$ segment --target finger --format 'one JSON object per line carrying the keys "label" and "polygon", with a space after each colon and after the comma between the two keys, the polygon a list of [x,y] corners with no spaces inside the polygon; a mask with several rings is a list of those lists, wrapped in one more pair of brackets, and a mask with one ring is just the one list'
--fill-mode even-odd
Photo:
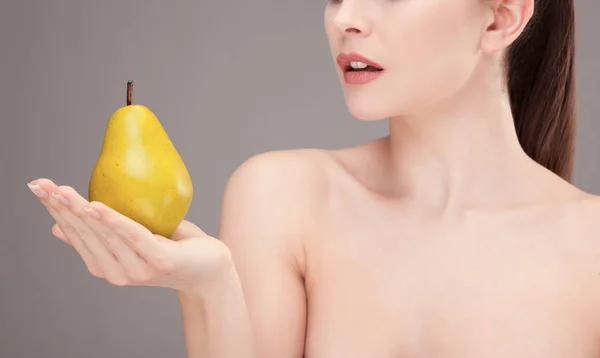
{"label": "finger", "polygon": [[67,221],[55,207],[58,204],[52,204],[53,200],[51,196],[49,196],[48,200],[45,204],[48,210],[55,220],[59,229],[79,254],[91,274],[97,277],[105,277],[106,273],[90,249],[82,239],[80,235],[80,231],[73,227],[73,225]]}
{"label": "finger", "polygon": [[144,279],[144,275],[147,265],[145,261],[117,232],[113,226],[109,226],[98,212],[91,208],[88,201],[83,198],[74,190],[68,187],[62,187],[61,191],[69,200],[72,203],[71,208],[73,214],[86,224],[99,240],[114,256],[121,265],[128,276],[135,280],[140,280]]}
{"label": "finger", "polygon": [[72,246],[72,245],[67,236],[63,233],[58,224],[55,223],[52,227],[52,234],[64,242]]}
{"label": "finger", "polygon": [[80,256],[90,273],[96,277],[104,277],[104,272],[90,251],[83,242],[71,225],[62,218],[59,213],[48,204],[47,205],[47,209],[56,222],[56,226],[65,237],[64,241],[70,244]]}
{"label": "finger", "polygon": [[[67,230],[72,230],[73,234],[79,237],[91,253],[93,257],[100,267],[106,278],[120,278],[124,276],[124,271],[118,260],[102,242],[94,232],[89,228],[87,224],[78,217],[74,212],[84,211],[85,199],[79,200],[74,200],[77,195],[73,188],[65,186],[60,186],[54,190],[50,196],[49,203],[59,214],[62,219],[68,224]],[[66,233],[68,237],[71,234]]]}
{"label": "finger", "polygon": [[173,241],[153,234],[144,226],[100,202],[92,201],[89,207],[99,213],[105,223],[114,229],[121,238],[150,265],[161,268],[168,268],[169,251],[172,247]]}
{"label": "finger", "polygon": [[49,194],[57,187],[50,179],[40,179],[27,184],[57,223],[57,225],[73,247],[81,257],[89,272],[98,277],[102,277],[103,273],[100,267],[88,249],[78,236],[78,235],[73,229],[60,215],[50,203],[51,197]]}

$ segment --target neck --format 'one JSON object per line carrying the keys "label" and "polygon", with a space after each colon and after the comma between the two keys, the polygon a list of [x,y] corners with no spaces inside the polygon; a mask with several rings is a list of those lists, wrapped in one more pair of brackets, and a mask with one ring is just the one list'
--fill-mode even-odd
{"label": "neck", "polygon": [[386,141],[386,149],[391,170],[392,190],[395,196],[416,200],[437,212],[447,213],[460,211],[476,206],[514,205],[516,201],[536,200],[531,197],[536,190],[540,193],[541,177],[547,183],[556,179],[526,155],[520,146],[514,125],[508,96],[499,90],[492,90],[480,85],[465,89],[447,104],[441,105],[432,110],[424,111],[417,115],[390,117],[390,134]]}

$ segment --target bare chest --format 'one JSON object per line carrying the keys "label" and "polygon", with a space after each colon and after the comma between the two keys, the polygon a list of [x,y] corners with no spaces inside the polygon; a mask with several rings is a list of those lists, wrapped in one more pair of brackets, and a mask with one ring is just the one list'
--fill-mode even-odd
{"label": "bare chest", "polygon": [[595,254],[596,248],[569,234],[578,235],[577,230],[561,224],[548,222],[544,225],[530,221],[482,221],[457,229],[439,227],[415,220],[392,220],[384,215],[365,215],[340,211],[332,220],[321,236],[313,239],[307,249],[308,324],[306,358],[352,357],[361,358],[505,357],[522,358],[591,358],[600,355],[598,331],[600,320],[600,258]]}

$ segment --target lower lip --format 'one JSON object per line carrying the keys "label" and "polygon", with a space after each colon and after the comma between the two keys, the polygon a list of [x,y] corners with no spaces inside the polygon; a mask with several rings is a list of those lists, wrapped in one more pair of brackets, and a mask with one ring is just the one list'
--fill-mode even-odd
{"label": "lower lip", "polygon": [[346,83],[351,84],[365,84],[370,82],[376,79],[382,75],[384,71],[382,70],[380,71],[350,71],[344,72],[344,79]]}

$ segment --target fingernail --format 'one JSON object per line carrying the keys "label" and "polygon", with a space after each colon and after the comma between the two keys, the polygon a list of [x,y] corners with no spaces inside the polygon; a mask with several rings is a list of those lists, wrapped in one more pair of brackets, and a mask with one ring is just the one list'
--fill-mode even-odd
{"label": "fingernail", "polygon": [[46,198],[47,196],[47,194],[39,185],[35,184],[31,184],[29,183],[27,184],[30,189],[37,197],[42,198]]}
{"label": "fingernail", "polygon": [[69,203],[67,199],[59,193],[53,192],[52,195],[55,198],[64,205],[68,205]]}
{"label": "fingernail", "polygon": [[100,219],[101,217],[100,213],[93,209],[89,207],[85,207],[84,210],[89,213],[89,214],[97,219]]}

